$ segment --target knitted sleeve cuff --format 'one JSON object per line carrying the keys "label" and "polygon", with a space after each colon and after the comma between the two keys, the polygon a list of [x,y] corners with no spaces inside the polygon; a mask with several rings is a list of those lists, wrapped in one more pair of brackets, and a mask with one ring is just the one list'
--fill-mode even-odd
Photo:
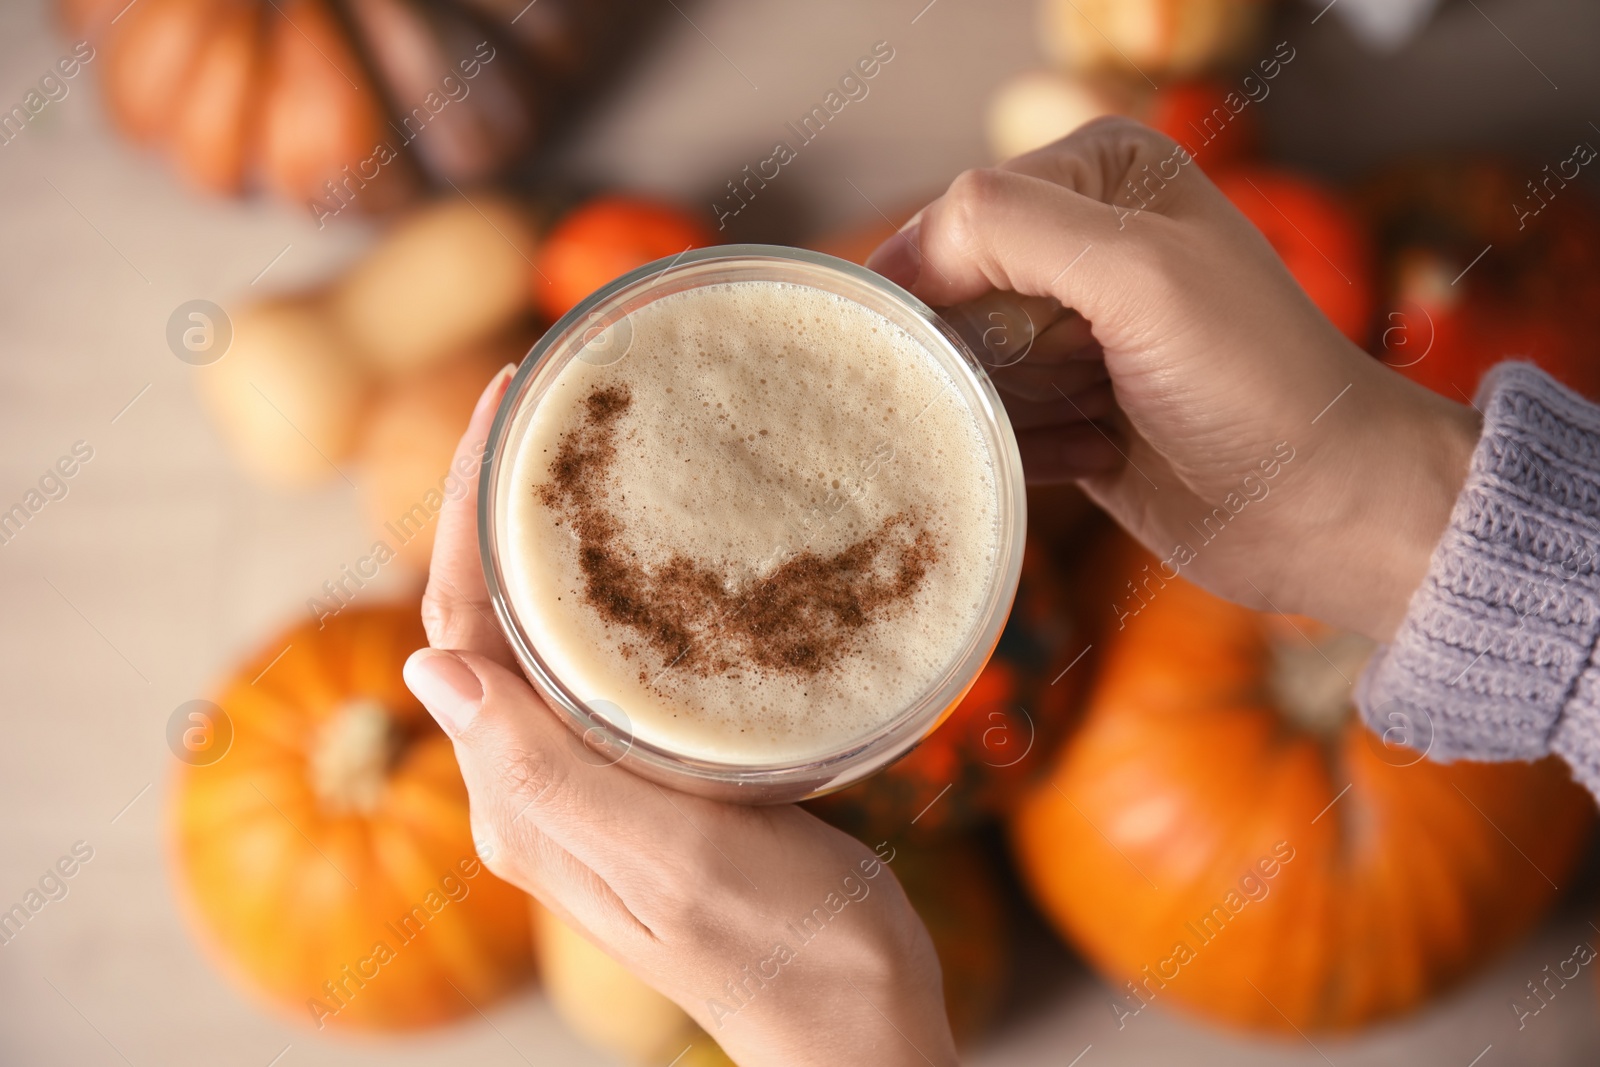
{"label": "knitted sleeve cuff", "polygon": [[1485,423],[1451,519],[1393,642],[1378,649],[1357,685],[1356,700],[1368,724],[1381,731],[1403,726],[1407,737],[1437,759],[1507,760],[1537,758],[1555,750],[1572,764],[1575,776],[1600,796],[1600,665],[1594,653],[1600,626],[1600,410],[1527,363],[1504,363],[1491,370],[1480,386],[1478,401]]}

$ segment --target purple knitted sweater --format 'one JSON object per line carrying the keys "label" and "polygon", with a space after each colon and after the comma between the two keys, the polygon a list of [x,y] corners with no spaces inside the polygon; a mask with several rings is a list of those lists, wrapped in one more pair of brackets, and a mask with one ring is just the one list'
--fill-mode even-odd
{"label": "purple knitted sweater", "polygon": [[1507,760],[1536,758],[1554,752],[1570,763],[1574,777],[1600,798],[1600,508],[1600,410],[1527,363],[1504,363],[1491,370],[1480,386],[1478,402],[1485,424],[1447,530],[1391,644],[1379,648],[1356,687],[1357,702],[1371,728],[1425,750],[1435,759]]}

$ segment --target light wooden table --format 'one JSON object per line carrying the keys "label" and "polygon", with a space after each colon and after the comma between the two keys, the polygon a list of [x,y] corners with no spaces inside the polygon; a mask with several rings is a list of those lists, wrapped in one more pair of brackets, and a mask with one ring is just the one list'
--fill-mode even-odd
{"label": "light wooden table", "polygon": [[[0,509],[8,508],[80,439],[95,451],[69,487],[0,552],[0,680],[6,727],[0,742],[0,905],[9,907],[77,840],[90,843],[95,856],[13,942],[0,948],[0,1064],[268,1065],[330,1064],[596,1064],[533,993],[493,1009],[493,1025],[477,1022],[394,1043],[316,1037],[263,1016],[220,981],[183,932],[162,858],[163,794],[173,763],[162,736],[168,716],[277,625],[299,617],[306,597],[368,542],[355,500],[343,484],[311,494],[276,494],[249,485],[228,462],[196,402],[188,368],[162,341],[171,309],[197,296],[227,305],[322,276],[352,259],[372,237],[360,224],[315,230],[306,211],[263,203],[225,203],[191,196],[156,162],[107,134],[92,67],[0,156]],[[787,233],[872,216],[984,159],[979,120],[989,89],[1008,72],[1039,62],[1031,37],[1032,0],[764,3],[706,0],[666,19],[664,37],[566,155],[573,171],[706,203],[878,39],[891,41],[897,57],[738,223],[744,234]],[[1310,8],[1291,17],[1304,60],[1286,80],[1273,138],[1291,156],[1345,169],[1400,147],[1483,138],[1540,150],[1584,137],[1582,109],[1596,100],[1595,7],[1480,1],[1528,56],[1520,56],[1468,5],[1451,7],[1424,43],[1394,58],[1362,57],[1330,19],[1310,28]],[[1017,991],[1015,1019],[971,1061],[982,1065],[1151,1063],[1492,1065],[1600,1062],[1594,974],[1588,973],[1519,1034],[1506,1003],[1525,982],[1595,931],[1574,911],[1472,984],[1419,1016],[1348,1043],[1247,1042],[1156,1011],[1118,1033],[1101,987],[1071,966]],[[67,47],[36,2],[0,6],[0,100],[9,108]],[[1561,86],[1556,96],[1530,68],[1534,62]]]}

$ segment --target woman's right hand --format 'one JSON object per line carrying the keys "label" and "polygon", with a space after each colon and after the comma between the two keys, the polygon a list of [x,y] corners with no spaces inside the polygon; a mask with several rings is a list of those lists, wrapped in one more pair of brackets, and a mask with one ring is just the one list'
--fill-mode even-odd
{"label": "woman's right hand", "polygon": [[1269,244],[1172,140],[1127,120],[1105,119],[997,168],[967,171],[868,262],[937,308],[1004,293],[1055,299],[1068,310],[1039,331],[1025,359],[993,373],[1013,419],[1030,481],[1076,481],[1163,562],[1162,576],[1182,575],[1221,595],[1259,609],[1308,614],[1383,641],[1392,635],[1448,521],[1479,429],[1474,411],[1413,385],[1343,337],[1301,290]]}

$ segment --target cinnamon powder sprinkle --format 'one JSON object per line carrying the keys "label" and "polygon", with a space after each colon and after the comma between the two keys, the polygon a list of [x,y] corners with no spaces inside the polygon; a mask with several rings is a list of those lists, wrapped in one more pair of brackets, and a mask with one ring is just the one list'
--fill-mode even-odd
{"label": "cinnamon powder sprinkle", "polygon": [[608,509],[607,487],[616,456],[617,423],[632,403],[625,384],[598,388],[584,399],[578,424],[560,437],[549,483],[534,487],[540,501],[569,524],[577,539],[584,600],[608,622],[626,628],[672,668],[700,676],[735,675],[750,667],[792,675],[816,675],[849,655],[864,626],[904,606],[916,593],[939,554],[927,530],[912,531],[912,518],[904,512],[885,519],[868,535],[828,557],[809,551],[792,556],[767,578],[731,592],[718,570],[679,551],[654,569],[639,560],[619,519]]}

